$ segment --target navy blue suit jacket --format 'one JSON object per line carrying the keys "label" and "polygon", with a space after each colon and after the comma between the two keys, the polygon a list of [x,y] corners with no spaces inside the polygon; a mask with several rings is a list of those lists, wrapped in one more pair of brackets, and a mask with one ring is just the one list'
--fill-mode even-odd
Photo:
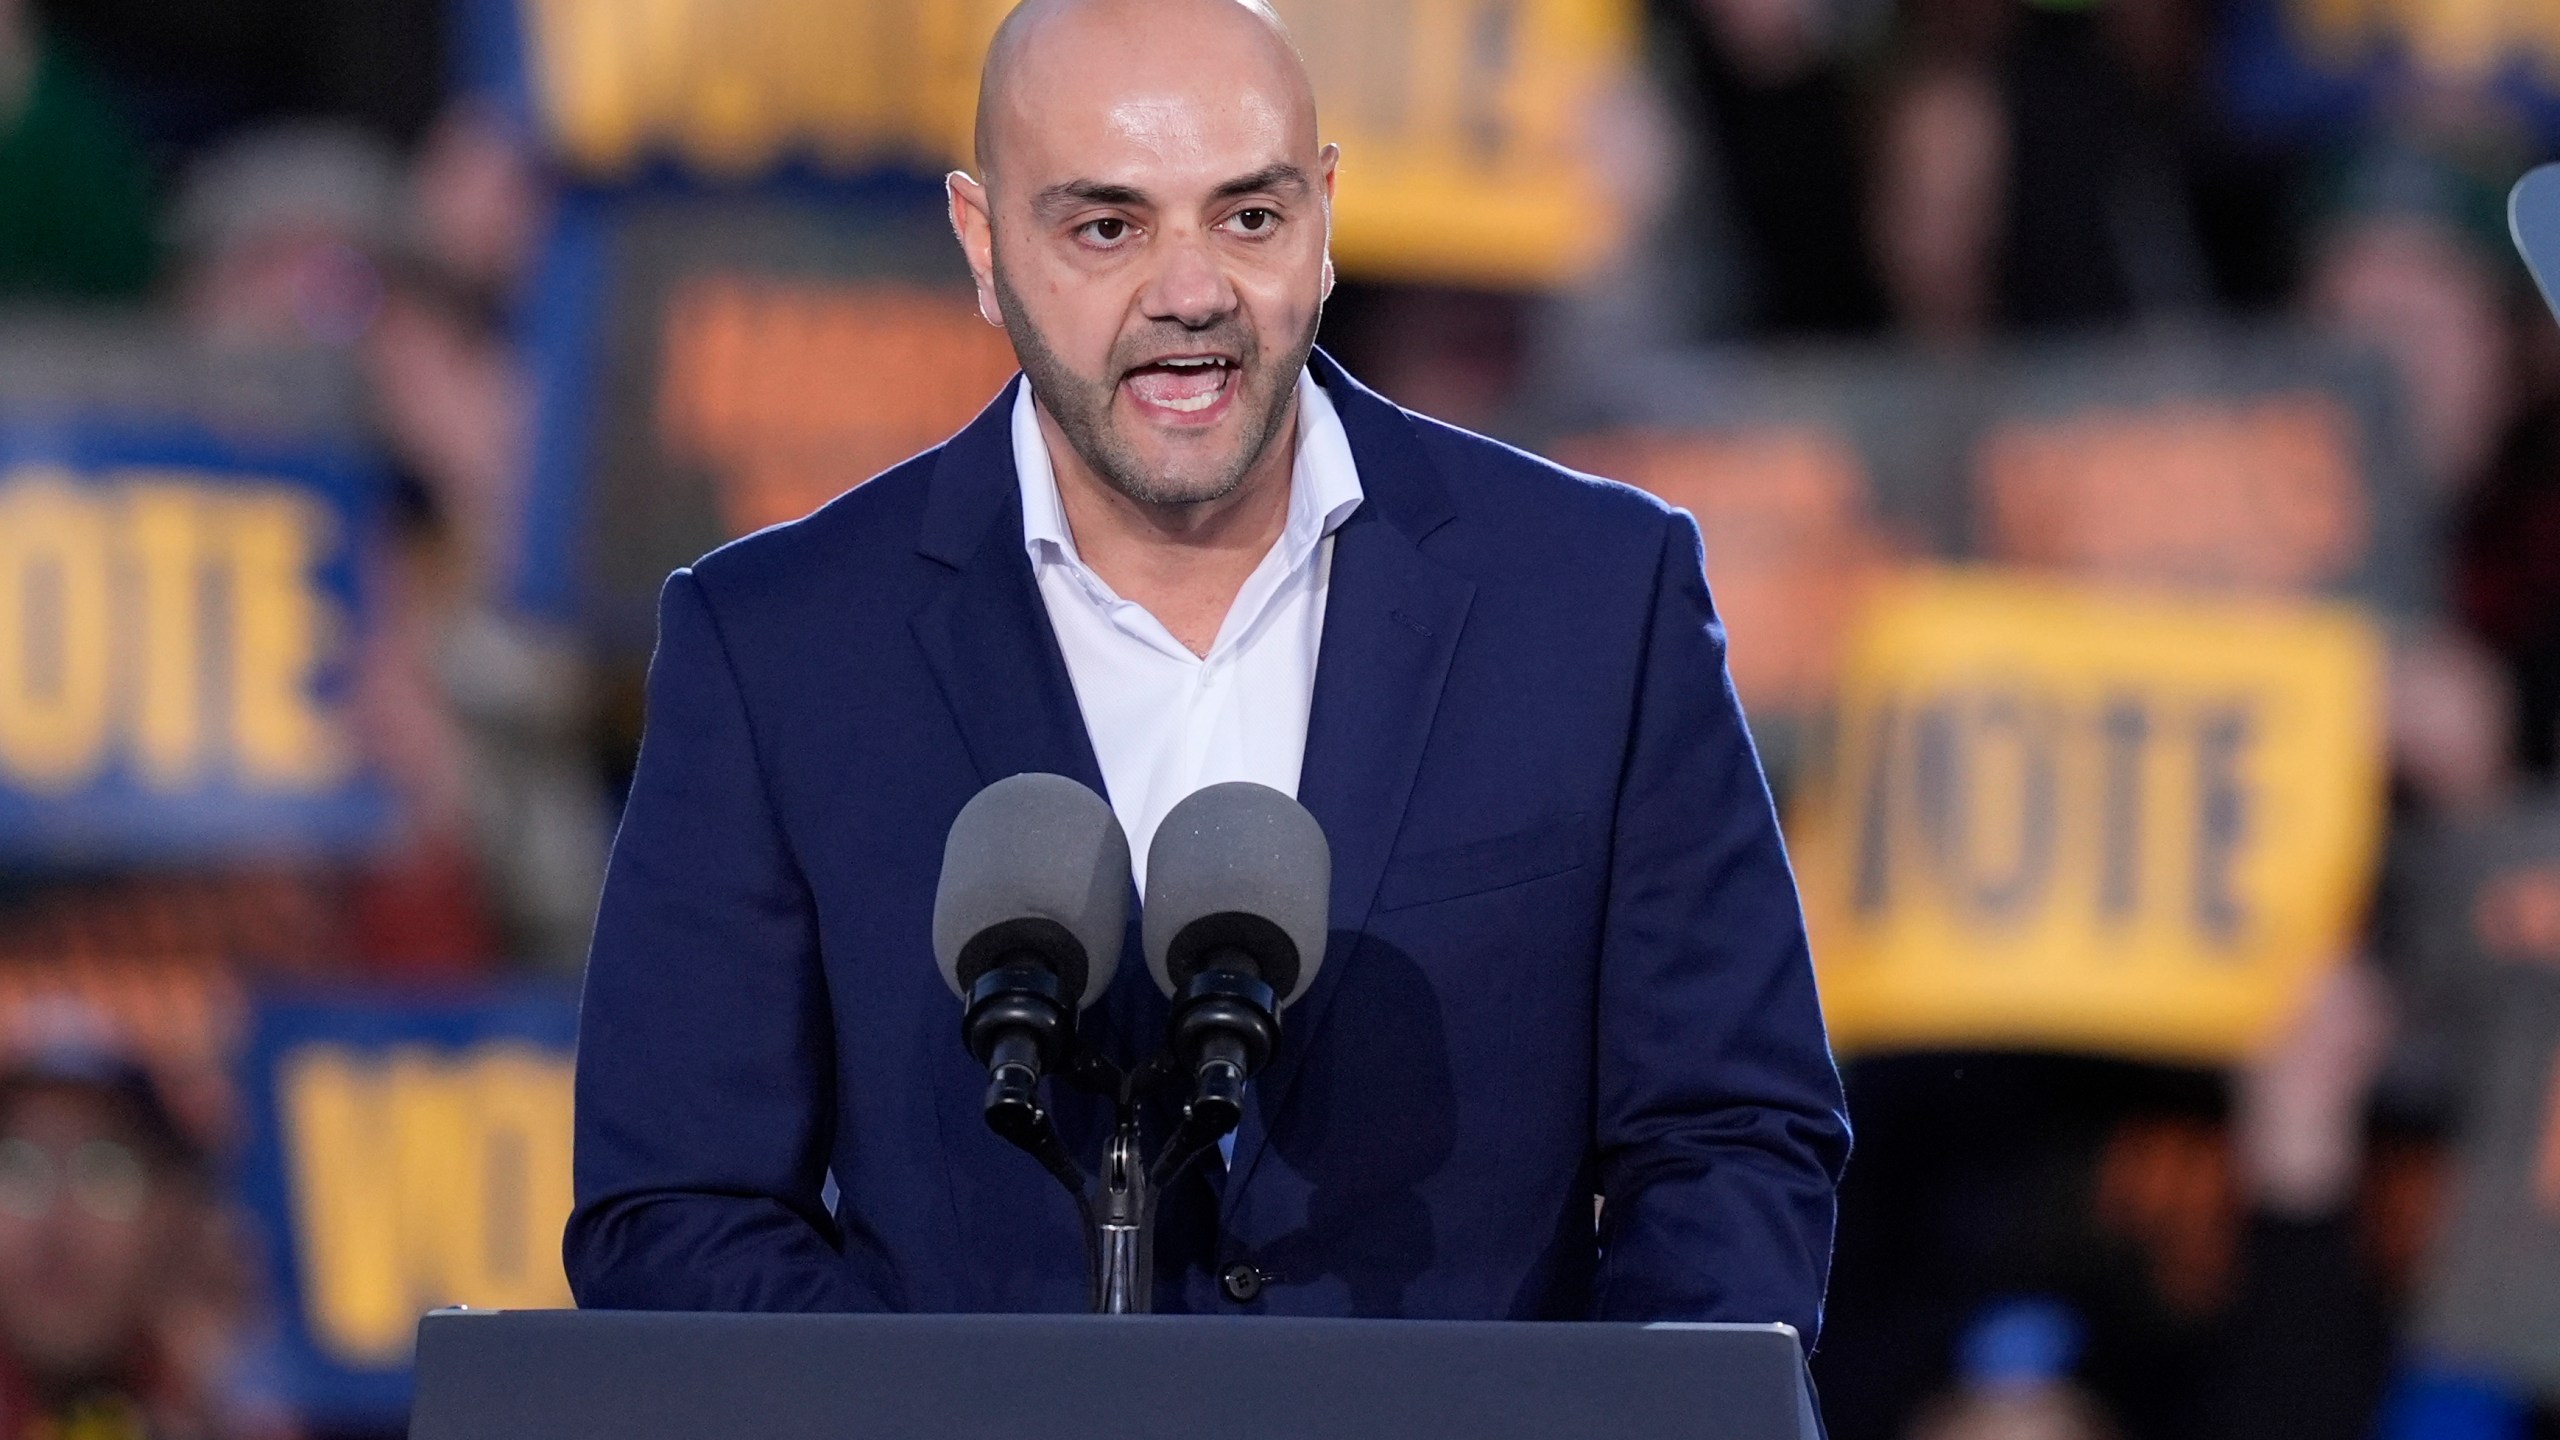
{"label": "navy blue suit jacket", "polygon": [[[1734,699],[1692,520],[1643,495],[1397,409],[1318,354],[1313,363],[1345,423],[1367,499],[1338,532],[1299,797],[1330,837],[1332,931],[1321,975],[1295,1009],[1237,1136],[1232,1166],[1167,1198],[1158,1258],[1158,1310],[1472,1318],[1605,1317],[1789,1322],[1814,1337],[1848,1135],[1794,891],[1765,784]],[[982,785],[1031,770],[1103,784],[1023,547],[1007,393],[955,438],[791,524],[725,546],[666,584],[639,771],[613,854],[586,983],[576,1086],[576,1207],[564,1248],[575,1295],[587,1307],[972,1311],[1085,1309],[1087,1266],[1074,1205],[1037,1164],[986,1130],[983,1087],[928,944],[945,830]],[[1166,1011],[1133,947],[1086,1031],[1126,1061],[1159,1048]],[[1051,1081],[1060,1127],[1090,1165],[1108,1128],[1105,1106]],[[1241,1261],[1272,1277],[1249,1304],[1225,1298],[1216,1276]]]}

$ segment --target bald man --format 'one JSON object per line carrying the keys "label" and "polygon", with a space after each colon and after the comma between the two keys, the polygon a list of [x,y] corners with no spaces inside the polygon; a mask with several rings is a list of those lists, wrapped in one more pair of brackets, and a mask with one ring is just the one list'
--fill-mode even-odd
{"label": "bald man", "polygon": [[[1244,778],[1295,793],[1332,845],[1331,932],[1320,977],[1292,1012],[1229,1150],[1163,1197],[1153,1300],[1159,1312],[1783,1321],[1814,1335],[1847,1130],[1770,800],[1733,699],[1693,523],[1649,499],[1398,409],[1316,351],[1336,165],[1296,52],[1267,11],[1235,0],[1032,0],[1004,22],[984,69],[975,174],[949,178],[951,215],[986,320],[1007,330],[1024,371],[965,431],[811,514],[722,549],[667,582],[642,755],[596,928],[578,1061],[576,1191],[565,1256],[580,1304],[601,1307],[972,1311],[1085,1309],[1089,1275],[1075,1207],[981,1119],[986,1071],[966,1053],[929,942],[943,835],[981,786],[1022,771],[1067,774],[1106,794],[1141,860],[1163,813],[1201,785]],[[1161,1049],[1168,1015],[1133,947],[1081,1033],[1125,1066]],[[1052,1081],[1046,1097],[1072,1150],[1091,1164],[1111,1123],[1107,1104]]]}

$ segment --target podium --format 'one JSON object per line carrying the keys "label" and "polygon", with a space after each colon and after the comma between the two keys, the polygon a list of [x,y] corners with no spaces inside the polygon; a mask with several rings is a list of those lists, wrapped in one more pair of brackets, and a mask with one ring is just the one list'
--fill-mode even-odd
{"label": "podium", "polygon": [[410,1440],[985,1440],[1096,1440],[1179,1436],[1213,1440],[1516,1440],[1820,1440],[1795,1332],[1784,1325],[1661,1325],[1296,1319],[1273,1317],[949,1315],[893,1316],[442,1310],[420,1327]]}

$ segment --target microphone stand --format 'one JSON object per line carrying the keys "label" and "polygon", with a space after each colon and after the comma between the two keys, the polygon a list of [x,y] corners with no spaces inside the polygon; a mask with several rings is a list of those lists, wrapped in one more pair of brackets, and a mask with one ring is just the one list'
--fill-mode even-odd
{"label": "microphone stand", "polygon": [[1104,1314],[1143,1314],[1152,1310],[1153,1213],[1155,1192],[1140,1158],[1140,1136],[1134,1104],[1122,1102],[1096,1192],[1085,1208],[1094,1239],[1094,1310]]}
{"label": "microphone stand", "polygon": [[1066,1078],[1083,1090],[1113,1098],[1116,1119],[1099,1176],[1090,1183],[1066,1152],[1045,1107],[1016,1103],[1000,1108],[991,1088],[987,1116],[993,1130],[1037,1159],[1076,1201],[1085,1224],[1094,1313],[1142,1314],[1152,1312],[1154,1222],[1157,1196],[1236,1125],[1235,1110],[1214,1105],[1192,1105],[1151,1166],[1144,1161],[1139,1103],[1171,1069],[1162,1055],[1133,1074],[1090,1050],[1082,1050],[1066,1068]]}

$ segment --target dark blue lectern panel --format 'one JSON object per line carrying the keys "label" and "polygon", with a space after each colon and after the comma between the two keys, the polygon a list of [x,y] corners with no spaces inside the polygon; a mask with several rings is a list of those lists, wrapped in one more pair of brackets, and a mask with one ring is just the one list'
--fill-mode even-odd
{"label": "dark blue lectern panel", "polygon": [[2560,164],[2550,164],[2530,172],[2517,183],[2510,197],[2510,220],[2512,233],[2546,300],[2560,315]]}
{"label": "dark blue lectern panel", "polygon": [[1816,1440],[1796,1336],[1787,1327],[1509,1324],[1220,1317],[707,1315],[598,1312],[439,1312],[421,1325],[411,1440],[1018,1440],[1119,1440],[1166,1435],[1222,1440],[1511,1440]]}

